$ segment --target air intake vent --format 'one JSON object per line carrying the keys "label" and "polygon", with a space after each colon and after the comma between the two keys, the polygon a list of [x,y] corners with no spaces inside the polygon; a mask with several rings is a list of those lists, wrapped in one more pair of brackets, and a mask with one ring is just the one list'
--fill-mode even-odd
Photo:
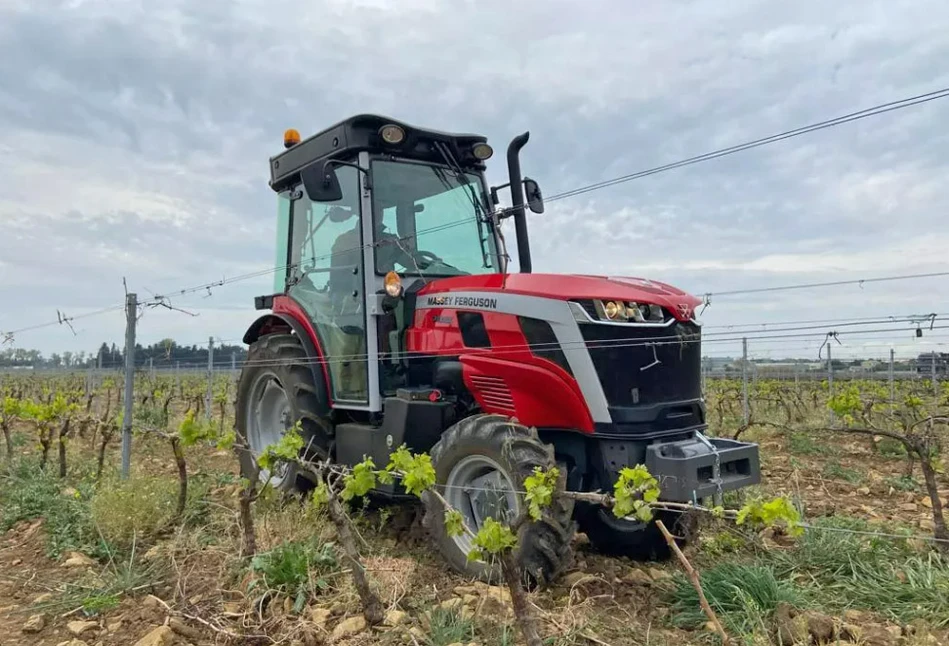
{"label": "air intake vent", "polygon": [[572,372],[569,363],[555,334],[549,323],[539,319],[524,317],[518,317],[519,324],[532,352],[535,356],[549,360],[555,363],[572,376]]}
{"label": "air intake vent", "polygon": [[474,375],[470,377],[471,383],[483,404],[494,412],[503,413],[513,415],[515,411],[514,402],[510,390],[502,378],[482,375]]}
{"label": "air intake vent", "polygon": [[458,312],[457,317],[463,341],[465,346],[475,348],[484,348],[491,347],[491,343],[487,333],[483,316],[481,313],[473,312]]}

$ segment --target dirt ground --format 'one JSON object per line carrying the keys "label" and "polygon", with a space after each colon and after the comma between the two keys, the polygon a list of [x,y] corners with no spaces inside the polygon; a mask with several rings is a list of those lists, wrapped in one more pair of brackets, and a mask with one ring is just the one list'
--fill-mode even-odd
{"label": "dirt ground", "polygon": [[[322,592],[296,609],[292,598],[260,595],[236,558],[240,539],[236,515],[237,468],[230,453],[204,448],[188,456],[192,480],[204,489],[201,515],[176,532],[145,540],[135,548],[134,562],[161,564],[157,574],[119,594],[115,603],[94,612],[69,602],[78,590],[95,590],[118,569],[116,564],[67,551],[57,557],[49,556],[49,534],[43,517],[21,520],[0,536],[0,645],[73,646],[202,646],[214,644],[360,645],[369,644],[427,646],[521,644],[512,622],[510,601],[502,589],[479,585],[449,572],[427,541],[412,508],[372,508],[358,513],[356,523],[367,571],[389,614],[386,626],[359,628],[360,605],[347,575],[329,576]],[[932,528],[931,504],[919,484],[919,471],[907,478],[907,458],[883,450],[869,438],[818,438],[753,427],[742,438],[760,442],[763,478],[761,493],[790,496],[803,511],[805,523],[846,516],[866,521],[871,532],[913,532],[914,554],[929,554]],[[577,536],[575,566],[556,586],[530,595],[550,646],[691,645],[719,643],[717,637],[701,624],[684,629],[676,619],[675,589],[686,584],[678,563],[642,563],[595,554],[583,535]],[[834,641],[880,646],[949,645],[946,624],[903,621],[887,614],[884,607],[841,609],[807,608],[834,623]],[[257,511],[258,550],[264,552],[289,541],[311,537],[333,541],[332,528],[310,519],[298,504],[264,503]],[[743,544],[724,553],[717,547],[725,530],[713,521],[685,551],[700,572],[724,562],[747,563],[773,552],[794,552],[794,542],[774,541],[768,536],[742,536]],[[135,443],[135,477],[175,478],[175,468],[165,443],[147,438]],[[786,645],[821,641],[812,625],[796,642],[783,636],[777,618],[738,638],[745,643]],[[94,460],[94,454],[78,440],[70,464]],[[436,617],[447,613],[460,625],[436,625]],[[942,475],[940,495],[949,505],[949,481]],[[71,480],[85,477],[85,471],[68,477],[61,495],[70,495]],[[112,469],[119,460],[115,446],[107,454]],[[24,441],[18,449],[25,455],[36,448]],[[860,626],[860,634],[845,632],[840,626]],[[338,627],[351,624],[357,629],[347,634]],[[813,613],[807,620],[819,624]]]}

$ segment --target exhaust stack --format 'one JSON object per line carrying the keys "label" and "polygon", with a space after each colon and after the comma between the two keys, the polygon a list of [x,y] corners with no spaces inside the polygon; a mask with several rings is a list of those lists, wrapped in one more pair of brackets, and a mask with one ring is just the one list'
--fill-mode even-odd
{"label": "exhaust stack", "polygon": [[529,140],[529,131],[515,137],[508,146],[507,157],[512,204],[511,209],[515,224],[519,265],[521,273],[532,273],[532,266],[530,248],[524,203],[523,182],[520,169],[519,152]]}

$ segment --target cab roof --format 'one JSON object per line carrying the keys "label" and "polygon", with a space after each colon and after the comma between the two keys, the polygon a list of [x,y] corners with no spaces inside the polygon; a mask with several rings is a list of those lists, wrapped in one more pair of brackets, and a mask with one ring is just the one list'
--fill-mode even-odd
{"label": "cab roof", "polygon": [[[390,154],[397,157],[444,164],[442,157],[434,145],[437,141],[445,145],[464,169],[483,170],[485,164],[473,156],[472,147],[478,143],[487,143],[487,138],[483,135],[450,133],[415,127],[382,115],[360,114],[349,118],[305,139],[276,155],[270,158],[271,188],[279,192],[298,182],[300,171],[309,165],[328,158],[348,159],[363,151]],[[397,125],[405,131],[405,139],[400,144],[390,145],[383,141],[379,133],[382,127],[390,124]]]}

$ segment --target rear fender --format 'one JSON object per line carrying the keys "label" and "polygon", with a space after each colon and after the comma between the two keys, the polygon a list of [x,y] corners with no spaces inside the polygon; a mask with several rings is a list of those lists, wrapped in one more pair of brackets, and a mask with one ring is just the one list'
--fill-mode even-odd
{"label": "rear fender", "polygon": [[255,342],[261,337],[268,334],[293,332],[300,340],[308,356],[312,360],[308,366],[312,372],[314,383],[324,390],[327,403],[332,406],[332,399],[329,386],[330,382],[328,371],[321,345],[310,325],[306,325],[297,318],[291,308],[287,308],[282,311],[276,311],[278,305],[275,299],[275,311],[271,313],[260,316],[247,330],[243,337],[243,342],[249,345]]}

